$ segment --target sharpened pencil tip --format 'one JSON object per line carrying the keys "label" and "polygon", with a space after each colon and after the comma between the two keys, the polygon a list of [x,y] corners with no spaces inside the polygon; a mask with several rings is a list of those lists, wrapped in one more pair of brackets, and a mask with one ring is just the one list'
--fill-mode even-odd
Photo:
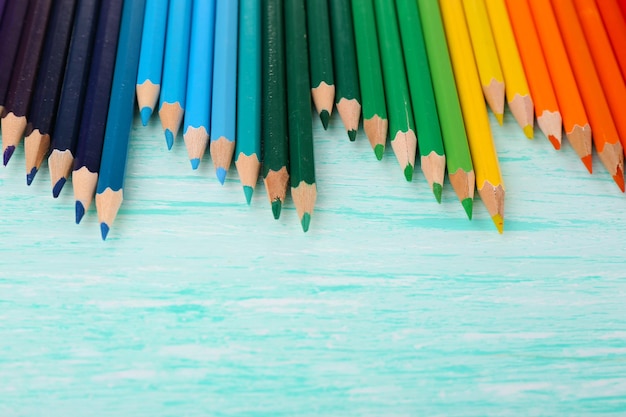
{"label": "sharpened pencil tip", "polygon": [[224,168],[220,167],[216,168],[216,175],[219,181],[223,186],[224,183],[226,178],[227,172]]}
{"label": "sharpened pencil tip", "polygon": [[243,189],[245,196],[247,204],[250,205],[254,190],[251,186],[243,186]]}
{"label": "sharpened pencil tip", "polygon": [[3,156],[3,163],[6,167],[13,154],[15,150],[15,146],[8,146],[5,150]]}
{"label": "sharpened pencil tip", "polygon": [[442,194],[442,190],[443,188],[442,184],[437,183],[433,183],[432,190],[433,188],[433,193],[438,203],[441,203]]}
{"label": "sharpened pencil tip", "polygon": [[614,180],[618,186],[621,191],[624,192],[625,190],[625,184],[624,175],[622,169],[619,167],[617,167],[616,173],[613,177]]}
{"label": "sharpened pencil tip", "polygon": [[405,167],[404,171],[404,175],[407,181],[410,182],[412,181],[413,171],[413,166],[410,164],[409,164]]}
{"label": "sharpened pencil tip", "polygon": [[503,114],[499,113],[501,114],[495,114],[496,119],[501,127],[503,124]]}
{"label": "sharpened pencil tip", "polygon": [[380,144],[377,144],[374,148],[374,152],[376,156],[376,157],[379,161],[382,160],[384,152],[384,146]]}
{"label": "sharpened pencil tip", "polygon": [[327,130],[330,118],[330,115],[328,111],[326,110],[322,110],[320,114],[320,117],[324,130]]}
{"label": "sharpened pencil tip", "polygon": [[350,141],[354,141],[356,140],[356,136],[357,132],[356,130],[350,130],[349,129],[348,134]]}
{"label": "sharpened pencil tip", "polygon": [[305,211],[301,220],[301,222],[302,228],[305,233],[309,230],[310,220],[311,222],[311,217],[310,213],[306,213]]}
{"label": "sharpened pencil tip", "polygon": [[523,129],[525,136],[529,139],[533,139],[534,135],[534,130],[532,125],[526,125]]}
{"label": "sharpened pencil tip", "polygon": [[172,132],[168,129],[166,129],[165,132],[166,143],[169,151],[170,150],[171,150],[173,146],[174,141],[174,137]]}
{"label": "sharpened pencil tip", "polygon": [[106,240],[108,234],[110,229],[108,225],[106,223],[102,223],[100,224],[102,240]]}
{"label": "sharpened pencil tip", "polygon": [[62,177],[54,184],[52,192],[54,198],[58,198],[60,194],[60,193],[64,186],[66,182],[66,178]]}
{"label": "sharpened pencil tip", "polygon": [[30,186],[32,183],[38,171],[36,167],[33,167],[29,173],[27,173],[26,178],[27,185]]}
{"label": "sharpened pencil tip", "polygon": [[553,146],[555,150],[560,150],[561,146],[561,144],[558,140],[554,135],[550,135],[549,134],[548,139],[551,143]]}
{"label": "sharpened pencil tip", "polygon": [[193,170],[197,170],[199,166],[200,162],[200,159],[198,158],[193,158],[189,160],[191,161],[190,162]]}
{"label": "sharpened pencil tip", "polygon": [[143,107],[140,111],[141,118],[142,124],[143,126],[147,126],[148,123],[153,111],[152,110],[150,107]]}
{"label": "sharpened pencil tip", "polygon": [[504,219],[501,215],[497,214],[493,216],[492,215],[492,220],[496,227],[499,233],[501,234],[503,233],[504,223]]}
{"label": "sharpened pencil tip", "polygon": [[473,219],[472,218],[473,212],[473,200],[470,198],[466,198],[461,201],[461,203],[467,215],[469,220]]}
{"label": "sharpened pencil tip", "polygon": [[281,212],[282,204],[280,199],[274,199],[271,204],[273,216],[274,216],[274,219],[278,220],[280,217]]}
{"label": "sharpened pencil tip", "polygon": [[85,213],[85,209],[83,204],[79,201],[75,201],[75,218],[76,224],[80,224],[81,221]]}
{"label": "sharpened pencil tip", "polygon": [[592,174],[592,155],[590,154],[582,158],[581,159],[581,160],[587,169],[590,174]]}

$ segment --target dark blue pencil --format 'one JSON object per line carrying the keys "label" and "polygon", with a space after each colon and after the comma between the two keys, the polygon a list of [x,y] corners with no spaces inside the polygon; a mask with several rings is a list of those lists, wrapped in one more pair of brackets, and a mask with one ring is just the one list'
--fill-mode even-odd
{"label": "dark blue pencil", "polygon": [[106,238],[123,200],[123,187],[135,99],[135,85],[138,73],[139,55],[145,6],[145,0],[125,1],[122,19],[111,98],[109,108],[100,173],[97,186],[96,203],[103,241]]}
{"label": "dark blue pencil", "polygon": [[48,152],[65,69],[68,48],[71,36],[76,0],[57,0],[53,5],[42,56],[29,113],[24,142],[25,152],[27,185],[31,184],[43,160]]}
{"label": "dark blue pencil", "polygon": [[81,121],[72,176],[72,181],[76,203],[76,221],[78,224],[94,198],[98,178],[112,83],[120,28],[120,19],[124,0],[106,0],[101,3],[98,25],[91,63],[88,86]]}
{"label": "dark blue pencil", "polygon": [[52,139],[52,150],[48,159],[48,163],[53,193],[54,198],[58,197],[72,170],[77,141],[81,124],[81,117],[86,94],[91,60],[97,26],[97,18],[100,7],[100,0],[80,0],[76,9],[76,13],[63,84]]}
{"label": "dark blue pencil", "polygon": [[12,1],[6,6],[5,11],[0,22],[0,38],[2,41],[0,44],[0,55],[3,59],[0,59],[0,115],[2,114],[13,67],[19,46],[24,21],[29,4],[28,0],[22,1]]}

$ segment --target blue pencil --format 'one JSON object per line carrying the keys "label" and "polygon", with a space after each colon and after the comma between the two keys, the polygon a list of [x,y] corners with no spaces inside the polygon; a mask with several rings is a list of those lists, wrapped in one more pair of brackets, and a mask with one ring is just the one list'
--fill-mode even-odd
{"label": "blue pencil", "polygon": [[146,6],[139,63],[136,91],[138,105],[140,110],[142,123],[146,126],[158,101],[160,91],[167,20],[168,0],[146,0]]}
{"label": "blue pencil", "polygon": [[184,138],[192,168],[197,169],[206,149],[209,137],[210,127],[213,63],[214,30],[215,18],[215,0],[195,0],[193,6],[191,30],[191,42],[189,56],[189,68],[187,84],[187,106],[184,119]]}
{"label": "blue pencil", "polygon": [[218,180],[223,184],[228,170],[230,166],[235,147],[237,76],[238,2],[230,0],[217,0],[216,11],[214,64],[213,83],[213,100],[211,120],[211,136],[210,153],[215,167]]}
{"label": "blue pencil", "polygon": [[248,204],[250,204],[251,198],[258,179],[260,167],[261,143],[261,49],[261,2],[257,0],[241,0],[241,7],[239,19],[238,77],[237,98],[237,138],[235,156],[235,162]]}
{"label": "blue pencil", "polygon": [[169,8],[163,74],[160,98],[159,116],[164,130],[167,146],[171,149],[183,119],[186,102],[186,90],[191,20],[192,0],[176,0],[169,3]]}
{"label": "blue pencil", "polygon": [[142,31],[146,0],[135,0],[124,2],[113,83],[105,134],[100,171],[97,187],[96,204],[103,240],[106,239],[109,229],[115,218],[123,200],[123,187],[128,149],[133,117],[133,111],[135,99],[135,82],[137,78]]}

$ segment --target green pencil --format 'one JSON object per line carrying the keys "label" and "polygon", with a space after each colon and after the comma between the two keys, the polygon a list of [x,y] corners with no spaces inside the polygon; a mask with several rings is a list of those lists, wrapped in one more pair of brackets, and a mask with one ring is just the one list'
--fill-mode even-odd
{"label": "green pencil", "polygon": [[286,109],[284,32],[283,21],[283,0],[263,0],[262,22],[263,40],[262,62],[263,80],[262,125],[263,159],[262,172],[266,189],[272,208],[274,218],[278,220],[285,198],[289,180],[288,163],[288,151]]}
{"label": "green pencil", "polygon": [[327,0],[308,0],[306,3],[306,16],[308,27],[308,32],[310,65],[311,91],[314,104],[322,122],[324,129],[327,129],[330,116],[334,105],[335,92],[331,40],[328,8],[328,4]]}
{"label": "green pencil", "polygon": [[422,25],[424,38],[440,122],[446,156],[447,169],[450,182],[470,219],[472,216],[473,200],[475,185],[475,177],[464,124],[448,50],[438,2],[431,0],[417,0]]}
{"label": "green pencil", "polygon": [[394,3],[389,0],[374,0],[382,63],[385,86],[386,101],[389,113],[390,135],[392,147],[407,181],[412,181],[417,145],[413,115],[404,62]]}
{"label": "green pencil", "polygon": [[382,159],[384,152],[388,130],[388,123],[382,72],[380,58],[375,16],[372,0],[352,1],[352,7],[358,64],[359,76],[362,99],[363,120],[364,130],[368,138],[378,160]]}
{"label": "green pencil", "polygon": [[339,114],[347,131],[351,141],[355,140],[359,125],[361,110],[361,100],[359,86],[358,74],[350,0],[330,0],[330,19],[331,23],[335,81],[336,85],[335,103]]}
{"label": "green pencil", "polygon": [[445,156],[439,121],[424,42],[418,8],[415,0],[396,0],[396,5],[408,79],[415,121],[417,129],[421,168],[438,202],[440,203],[445,172]]}
{"label": "green pencil", "polygon": [[308,230],[316,198],[316,191],[311,114],[311,96],[309,88],[309,66],[307,48],[306,13],[304,0],[286,0],[285,7],[285,18],[287,81],[289,122],[289,138],[291,185],[291,194],[304,232]]}

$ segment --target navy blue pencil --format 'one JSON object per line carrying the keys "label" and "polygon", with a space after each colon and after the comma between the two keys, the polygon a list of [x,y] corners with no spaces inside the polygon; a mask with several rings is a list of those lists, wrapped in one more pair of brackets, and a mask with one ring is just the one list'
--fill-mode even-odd
{"label": "navy blue pencil", "polygon": [[84,105],[76,151],[72,176],[72,181],[76,203],[76,223],[80,222],[85,212],[89,207],[94,197],[99,173],[103,145],[116,57],[123,0],[107,0],[102,2],[99,15],[98,25],[92,58],[87,92]]}
{"label": "navy blue pencil", "polygon": [[52,149],[48,160],[53,196],[58,197],[72,170],[77,141],[81,124],[81,118],[86,95],[89,76],[89,72],[100,7],[100,0],[80,0],[77,6],[74,24],[67,62],[56,119],[52,136]]}
{"label": "navy blue pencil", "polygon": [[47,33],[28,118],[28,123],[26,127],[24,144],[25,150],[27,185],[31,184],[43,160],[48,152],[65,69],[68,48],[71,36],[76,0],[58,0],[54,3],[48,27]]}
{"label": "navy blue pencil", "polygon": [[0,59],[0,115],[3,112],[6,96],[15,60],[19,46],[24,21],[29,4],[28,0],[22,1],[11,1],[7,6],[0,22],[0,38],[2,41],[0,44],[0,55],[3,59]]}

